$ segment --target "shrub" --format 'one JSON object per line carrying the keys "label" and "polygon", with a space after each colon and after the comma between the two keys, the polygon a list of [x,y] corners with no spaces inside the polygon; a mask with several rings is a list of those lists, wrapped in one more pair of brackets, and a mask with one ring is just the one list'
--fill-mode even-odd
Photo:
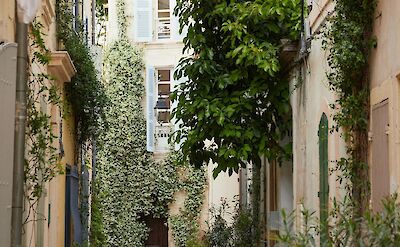
{"label": "shrub", "polygon": [[340,202],[334,201],[333,208],[329,215],[327,227],[321,227],[319,220],[314,214],[307,210],[302,211],[303,223],[299,229],[293,229],[293,225],[296,215],[293,213],[287,216],[284,213],[284,227],[278,236],[279,246],[315,246],[319,239],[321,246],[400,246],[400,203],[397,202],[397,193],[382,201],[384,208],[381,212],[374,212],[368,209],[362,217],[355,217],[353,213],[357,209],[351,201],[346,198]]}
{"label": "shrub", "polygon": [[244,206],[236,206],[233,213],[232,220],[233,218],[233,223],[229,224],[226,219],[230,214],[228,211],[229,207],[224,201],[221,207],[217,209],[213,208],[210,210],[211,214],[211,220],[208,225],[209,227],[208,231],[206,234],[206,242],[207,246],[214,247],[248,247],[257,246],[258,242],[258,228],[254,226],[253,218],[253,214],[251,210]]}

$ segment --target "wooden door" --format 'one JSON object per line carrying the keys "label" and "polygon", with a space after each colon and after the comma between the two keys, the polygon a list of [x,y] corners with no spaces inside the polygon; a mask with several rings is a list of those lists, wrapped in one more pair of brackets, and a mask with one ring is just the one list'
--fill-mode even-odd
{"label": "wooden door", "polygon": [[168,228],[166,224],[166,219],[161,218],[154,218],[149,216],[145,218],[145,222],[147,226],[150,229],[149,236],[145,244],[145,247],[168,247]]}
{"label": "wooden door", "polygon": [[388,100],[386,100],[381,103],[373,106],[372,113],[372,138],[371,149],[372,153],[371,176],[371,186],[372,206],[375,211],[381,211],[383,208],[381,201],[390,194],[390,181],[389,158],[389,140],[388,136],[389,124],[389,107]]}

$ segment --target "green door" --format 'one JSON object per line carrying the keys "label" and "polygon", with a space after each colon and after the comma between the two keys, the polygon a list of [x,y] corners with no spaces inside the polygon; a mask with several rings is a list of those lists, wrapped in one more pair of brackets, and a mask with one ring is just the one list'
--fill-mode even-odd
{"label": "green door", "polygon": [[328,173],[328,121],[327,116],[323,113],[320,121],[318,134],[319,136],[319,153],[320,175],[319,197],[320,207],[320,217],[321,227],[327,226],[328,210],[328,198],[329,194]]}

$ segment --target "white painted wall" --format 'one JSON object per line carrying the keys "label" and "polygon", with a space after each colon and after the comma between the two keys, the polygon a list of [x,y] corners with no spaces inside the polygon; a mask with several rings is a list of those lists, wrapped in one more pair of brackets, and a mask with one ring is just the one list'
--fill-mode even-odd
{"label": "white painted wall", "polygon": [[[217,178],[213,179],[213,170],[216,164],[210,164],[208,167],[208,181],[209,185],[208,190],[208,199],[209,197],[208,205],[210,209],[217,209],[221,207],[224,200],[227,203],[228,207],[224,216],[224,219],[229,223],[233,223],[232,218],[236,204],[239,203],[239,190],[240,192],[239,184],[239,174],[234,173],[230,176],[225,172],[220,173]],[[209,216],[209,220],[212,220],[210,214]]]}

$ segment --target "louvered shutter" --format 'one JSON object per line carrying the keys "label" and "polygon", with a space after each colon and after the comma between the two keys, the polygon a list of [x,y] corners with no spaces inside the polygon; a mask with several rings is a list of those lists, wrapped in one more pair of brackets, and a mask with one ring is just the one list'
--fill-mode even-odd
{"label": "louvered shutter", "polygon": [[140,42],[148,42],[152,41],[153,31],[153,25],[152,4],[152,0],[134,0],[134,25],[135,37],[135,41]]}
{"label": "louvered shutter", "polygon": [[154,77],[155,79],[154,72],[154,67],[147,66],[146,86],[147,108],[147,113],[146,117],[147,121],[147,151],[152,152],[154,152],[155,136],[154,138],[155,126],[155,117],[154,113],[155,101],[155,96],[154,92],[155,92],[154,88],[155,84]]}

